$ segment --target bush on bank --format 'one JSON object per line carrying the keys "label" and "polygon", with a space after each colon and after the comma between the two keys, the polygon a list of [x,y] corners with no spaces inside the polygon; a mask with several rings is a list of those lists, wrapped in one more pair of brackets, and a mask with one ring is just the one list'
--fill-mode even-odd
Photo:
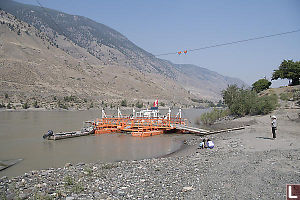
{"label": "bush on bank", "polygon": [[258,115],[263,114],[261,115],[267,114],[276,109],[278,101],[278,98],[276,94],[275,94],[260,96],[255,92],[248,89],[239,88],[235,85],[230,85],[227,89],[223,91],[223,98],[225,103],[228,107],[229,109],[231,114],[234,115],[241,117],[241,116],[250,115]]}
{"label": "bush on bank", "polygon": [[[208,112],[201,115],[200,120],[203,124],[207,125],[211,125],[219,119],[223,118],[224,117],[229,115],[230,113],[231,112],[227,109],[219,109],[215,108],[210,112]],[[200,124],[199,119],[196,122],[196,124]]]}

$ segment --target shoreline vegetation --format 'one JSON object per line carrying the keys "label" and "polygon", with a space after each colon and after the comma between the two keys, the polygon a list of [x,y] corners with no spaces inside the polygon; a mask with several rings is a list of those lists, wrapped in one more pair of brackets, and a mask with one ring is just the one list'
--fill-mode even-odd
{"label": "shoreline vegetation", "polygon": [[[260,115],[266,115],[270,113],[279,107],[280,107],[279,101],[284,104],[285,108],[289,107],[294,108],[300,108],[300,87],[296,86],[274,89],[274,88],[266,90],[264,89],[259,89],[258,92],[254,89],[249,89],[239,88],[235,85],[230,85],[227,89],[223,91],[223,96],[224,102],[227,106],[227,108],[220,109],[214,108],[212,111],[205,113],[196,119],[195,123],[198,125],[210,126],[214,124],[214,123],[223,119],[229,119],[243,117],[249,115],[249,116]],[[292,106],[290,102],[294,102]],[[264,79],[260,80],[268,81]]]}
{"label": "shoreline vegetation", "polygon": [[[10,97],[6,92],[3,99],[0,96],[0,111],[7,110],[7,111],[40,110],[49,110],[47,111],[56,110],[79,110],[102,109],[117,109],[118,107],[122,109],[126,109],[130,108],[141,109],[150,108],[154,100],[142,101],[130,101],[130,102],[125,99],[121,100],[116,100],[109,103],[108,101],[104,100],[101,101],[88,99],[81,99],[75,96],[71,95],[72,96],[59,97],[53,96],[51,101],[39,100],[36,98],[32,98],[23,100],[19,100],[15,97]],[[167,103],[166,100],[159,101],[159,107],[164,108],[195,108],[202,109],[212,107],[223,107],[222,101],[215,102],[207,100],[197,99],[191,99],[192,104],[182,104],[171,101]]]}

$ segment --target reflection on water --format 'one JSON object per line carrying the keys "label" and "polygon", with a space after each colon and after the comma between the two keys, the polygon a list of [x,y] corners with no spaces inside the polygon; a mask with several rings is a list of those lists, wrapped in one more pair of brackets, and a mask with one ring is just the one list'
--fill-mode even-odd
{"label": "reflection on water", "polygon": [[[83,121],[98,118],[100,117],[100,111],[91,110],[89,111],[37,111],[15,112],[0,112],[0,160],[5,160],[23,158],[24,160],[18,164],[0,172],[0,177],[5,176],[16,176],[35,169],[43,169],[53,167],[63,167],[65,163],[69,162],[75,164],[81,162],[109,162],[123,160],[133,160],[160,156],[168,154],[179,149],[182,143],[181,137],[174,135],[161,135],[145,138],[133,137],[127,134],[108,134],[88,136],[55,141],[42,140],[42,136],[47,130],[51,129],[55,132],[62,131],[79,130],[82,126]],[[183,113],[193,119],[199,116],[202,110],[185,110]]]}

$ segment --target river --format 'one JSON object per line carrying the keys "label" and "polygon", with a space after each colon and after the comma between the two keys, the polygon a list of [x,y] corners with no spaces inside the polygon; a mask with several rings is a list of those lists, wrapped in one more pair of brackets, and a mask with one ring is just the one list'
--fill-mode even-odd
{"label": "river", "polygon": [[[42,135],[51,129],[55,132],[77,130],[81,129],[84,121],[99,118],[102,112],[98,110],[89,110],[85,111],[24,111],[16,112],[4,111],[0,112],[0,160],[6,160],[23,158],[21,162],[7,169],[0,171],[0,177],[5,176],[11,177],[21,175],[28,171],[55,167],[63,167],[66,163],[70,163],[74,164],[82,162],[88,163],[91,162],[112,162],[122,160],[135,160],[163,156],[178,150],[182,145],[184,138],[180,134],[169,135],[161,135],[143,138],[133,137],[128,134],[105,134],[73,138],[55,141],[43,140]],[[207,110],[188,109],[183,111],[183,117],[189,119],[190,125],[194,125],[195,118],[199,116]]]}

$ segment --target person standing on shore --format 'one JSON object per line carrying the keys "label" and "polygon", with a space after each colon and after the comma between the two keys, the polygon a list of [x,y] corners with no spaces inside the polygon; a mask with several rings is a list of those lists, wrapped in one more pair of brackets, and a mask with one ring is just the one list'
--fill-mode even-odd
{"label": "person standing on shore", "polygon": [[273,115],[271,118],[272,122],[271,123],[272,129],[273,139],[276,139],[276,133],[277,127],[277,123],[276,118],[277,120],[276,116]]}

